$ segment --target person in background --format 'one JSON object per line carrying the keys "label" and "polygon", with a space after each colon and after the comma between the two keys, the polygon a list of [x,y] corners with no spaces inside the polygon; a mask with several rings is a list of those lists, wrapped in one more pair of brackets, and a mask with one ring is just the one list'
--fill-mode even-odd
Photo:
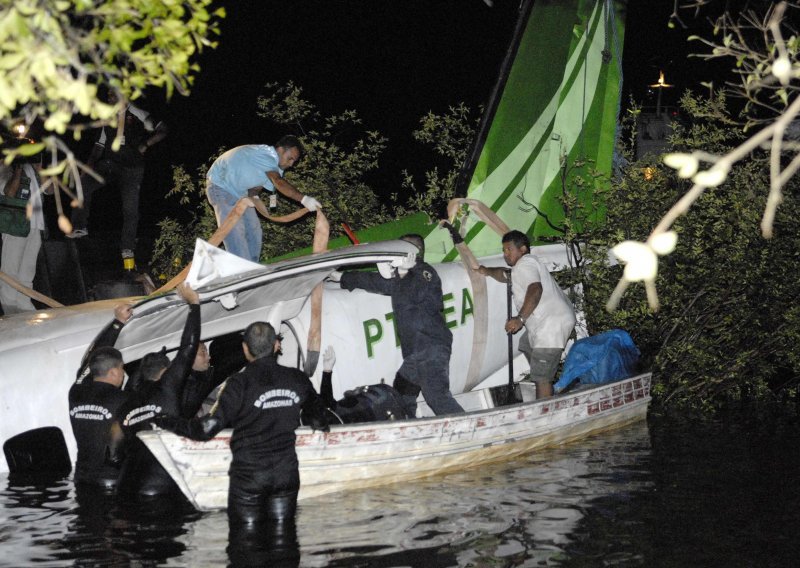
{"label": "person in background", "polygon": [[125,375],[121,353],[113,346],[122,328],[132,315],[131,306],[119,303],[114,310],[115,318],[99,335],[88,351],[77,373],[76,381],[68,393],[70,421],[78,450],[74,478],[76,484],[84,484],[109,490],[116,489],[119,475],[119,461],[116,457],[116,451],[122,435],[119,425],[119,412],[130,395],[121,389]]}
{"label": "person in background", "polygon": [[300,426],[300,411],[314,429],[329,431],[325,406],[307,376],[299,370],[279,365],[277,359],[280,352],[280,339],[273,326],[265,322],[253,322],[244,332],[242,350],[248,362],[245,369],[228,379],[214,408],[205,416],[188,419],[175,415],[165,416],[156,421],[159,426],[196,440],[209,440],[226,427],[234,428],[230,443],[232,458],[229,474],[228,515],[230,525],[284,524],[294,525],[297,497],[300,485],[297,455],[295,449],[295,429]]}
{"label": "person in background", "polygon": [[[214,161],[207,174],[207,197],[214,210],[218,226],[222,225],[227,216],[239,200],[246,197],[257,200],[261,191],[278,192],[302,205],[313,212],[322,207],[315,198],[303,194],[283,178],[284,171],[294,166],[303,153],[303,146],[295,136],[285,135],[273,146],[256,144],[239,146],[225,152]],[[254,262],[259,262],[262,245],[262,228],[256,211],[250,206],[223,241],[226,250],[230,253]]]}
{"label": "person in background", "polygon": [[442,314],[443,306],[441,281],[436,271],[424,261],[424,241],[420,235],[410,234],[400,238],[415,245],[419,252],[407,261],[406,265],[396,268],[390,279],[378,273],[359,272],[333,273],[331,279],[339,282],[342,288],[351,291],[357,288],[391,297],[392,307],[396,320],[403,362],[396,375],[393,386],[404,396],[406,415],[415,417],[417,406],[416,399],[421,390],[427,404],[436,415],[464,412],[462,408],[454,398],[449,389],[449,364],[452,346],[452,334]]}
{"label": "person in background", "polygon": [[[536,256],[530,253],[530,241],[525,233],[515,230],[507,233],[502,237],[502,249],[505,262],[511,268],[512,296],[518,313],[504,324],[506,333],[516,333],[524,328],[526,332],[520,340],[519,350],[526,354],[529,360],[531,380],[536,383],[537,399],[553,395],[553,382],[563,351],[576,323],[574,308],[546,267]],[[481,265],[477,270],[483,275],[491,277],[499,282],[506,283],[508,278],[508,270],[501,267],[488,267]]]}
{"label": "person in background", "polygon": [[141,186],[145,171],[145,155],[151,147],[165,138],[168,132],[167,126],[162,122],[156,122],[148,112],[130,103],[125,108],[122,141],[119,150],[115,151],[111,147],[116,134],[111,127],[102,127],[86,164],[104,179],[100,181],[86,174],[81,178],[84,195],[84,206],[74,208],[72,214],[73,231],[66,236],[70,238],[79,238],[87,236],[92,196],[94,192],[110,184],[118,188],[121,198],[123,221],[120,240],[121,255],[124,269],[133,270],[135,263],[135,252],[139,214],[139,202]]}
{"label": "person in background", "polygon": [[321,379],[320,394],[326,406],[340,423],[354,423],[415,418],[407,415],[402,395],[392,386],[381,383],[358,387],[350,391],[345,392],[343,399],[337,400],[333,396],[332,373],[336,360],[334,346],[328,346],[323,355],[323,371]]}
{"label": "person in background", "polygon": [[181,405],[181,416],[188,419],[198,415],[202,415],[201,411],[205,400],[219,384],[221,380],[216,380],[211,358],[209,351],[205,343],[201,342],[198,347],[196,355],[190,372],[184,384]]}
{"label": "person in background", "polygon": [[[32,289],[36,270],[37,261],[42,241],[42,232],[45,228],[37,164],[22,161],[18,158],[9,166],[0,163],[0,193],[8,197],[27,200],[32,207],[29,232],[27,236],[18,236],[2,233],[2,256],[0,260],[0,271],[14,278],[24,286]],[[31,311],[36,309],[29,297],[0,280],[0,304],[5,315]]]}

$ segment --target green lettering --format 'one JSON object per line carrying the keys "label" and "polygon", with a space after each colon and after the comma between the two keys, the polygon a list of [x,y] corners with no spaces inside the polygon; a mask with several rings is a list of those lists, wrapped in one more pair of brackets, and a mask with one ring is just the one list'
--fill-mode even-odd
{"label": "green lettering", "polygon": [[462,302],[461,325],[465,325],[464,324],[468,315],[474,315],[474,304],[469,291],[467,288],[463,288],[462,293]]}
{"label": "green lettering", "polygon": [[373,349],[373,345],[379,341],[382,337],[383,331],[381,323],[376,319],[370,319],[363,322],[367,352],[370,359],[374,356]]}
{"label": "green lettering", "polygon": [[399,335],[397,328],[397,324],[392,311],[384,315],[387,322],[391,322],[392,324],[395,337],[395,346],[398,347],[400,346],[400,342]]}
{"label": "green lettering", "polygon": [[444,306],[442,311],[447,327],[451,329],[457,326],[458,324],[456,320],[450,320],[448,316],[455,313],[455,306],[448,306],[447,304],[453,301],[454,297],[453,293],[448,293],[443,295],[443,302]]}

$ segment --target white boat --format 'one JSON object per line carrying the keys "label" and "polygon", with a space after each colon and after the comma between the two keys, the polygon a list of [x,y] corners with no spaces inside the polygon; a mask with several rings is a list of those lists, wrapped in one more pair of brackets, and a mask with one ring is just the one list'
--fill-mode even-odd
{"label": "white boat", "polygon": [[[464,414],[406,420],[332,426],[329,433],[313,432],[307,427],[298,428],[296,446],[300,466],[301,487],[299,499],[331,493],[406,481],[511,458],[545,447],[570,442],[608,429],[620,427],[645,418],[650,397],[650,373],[616,382],[577,390],[543,400],[471,411]],[[225,430],[208,442],[194,441],[163,430],[139,432],[140,437],[175,481],[188,500],[199,510],[213,510],[227,507],[231,430]],[[489,388],[473,393],[485,407],[492,404]]]}

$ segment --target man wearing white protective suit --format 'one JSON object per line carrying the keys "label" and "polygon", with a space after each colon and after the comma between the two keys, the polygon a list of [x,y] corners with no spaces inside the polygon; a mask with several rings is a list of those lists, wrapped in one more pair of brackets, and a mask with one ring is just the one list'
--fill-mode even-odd
{"label": "man wearing white protective suit", "polygon": [[350,291],[359,288],[374,293],[391,296],[392,305],[403,358],[403,362],[396,375],[393,386],[402,394],[408,416],[416,416],[416,398],[421,391],[426,402],[436,415],[464,412],[449,390],[449,363],[452,347],[452,334],[445,322],[443,315],[442,284],[437,272],[428,264],[424,262],[424,241],[420,235],[405,235],[400,239],[412,243],[419,249],[419,253],[411,256],[390,274],[367,273],[363,272],[334,273],[331,280],[340,281],[341,287]]}

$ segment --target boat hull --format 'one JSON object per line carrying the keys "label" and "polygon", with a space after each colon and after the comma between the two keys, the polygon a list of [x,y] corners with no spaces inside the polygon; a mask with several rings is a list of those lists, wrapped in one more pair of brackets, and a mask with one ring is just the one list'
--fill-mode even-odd
{"label": "boat hull", "polygon": [[[332,426],[330,433],[314,432],[305,427],[298,428],[296,446],[300,467],[301,487],[299,499],[331,493],[412,480],[446,472],[466,469],[485,463],[513,458],[537,449],[566,443],[645,418],[650,397],[650,373],[617,382],[589,388],[543,400],[447,416],[401,421]],[[231,430],[225,430],[209,442],[197,442],[160,429],[138,433],[141,439],[173,478],[189,501],[200,510],[224,509],[227,504]]]}

